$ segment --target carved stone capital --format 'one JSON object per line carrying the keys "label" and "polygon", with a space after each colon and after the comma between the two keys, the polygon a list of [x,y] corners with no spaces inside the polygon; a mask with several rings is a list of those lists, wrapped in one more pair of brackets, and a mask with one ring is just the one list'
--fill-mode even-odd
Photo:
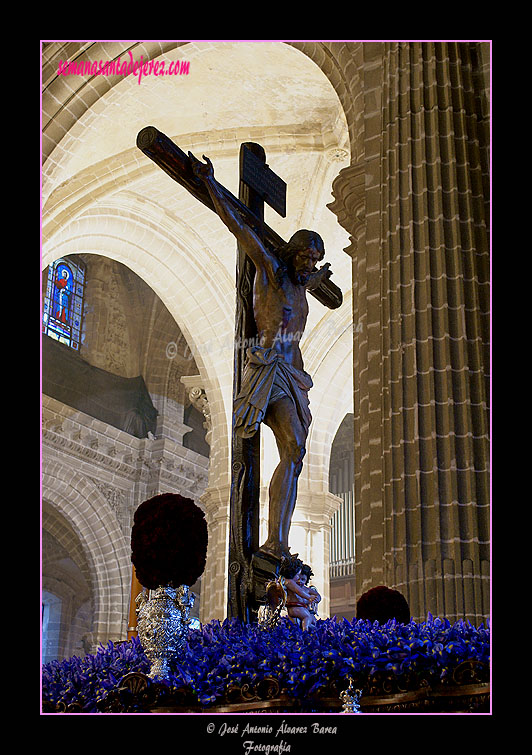
{"label": "carved stone capital", "polygon": [[231,485],[223,485],[215,488],[209,486],[199,499],[199,503],[206,515],[208,522],[213,524],[221,522],[225,524],[229,523],[229,517]]}
{"label": "carved stone capital", "polygon": [[342,169],[333,182],[332,193],[335,200],[326,206],[337,216],[339,224],[349,233],[353,243],[345,251],[352,256],[356,250],[356,243],[360,238],[365,228],[366,193],[365,182],[365,163],[358,163]]}
{"label": "carved stone capital", "polygon": [[296,507],[294,514],[293,522],[300,526],[304,525],[310,529],[318,530],[324,528],[329,528],[331,519],[336,511],[340,508],[343,499],[329,492],[317,492],[301,489],[298,493]]}

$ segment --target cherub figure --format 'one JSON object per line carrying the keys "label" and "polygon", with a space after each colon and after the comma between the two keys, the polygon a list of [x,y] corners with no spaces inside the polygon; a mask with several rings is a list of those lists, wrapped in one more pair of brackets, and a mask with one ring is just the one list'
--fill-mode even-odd
{"label": "cherub figure", "polygon": [[313,575],[310,565],[303,564],[301,571],[302,576],[305,580],[304,584],[308,589],[314,597],[314,599],[309,607],[310,612],[317,616],[317,604],[321,601],[321,597],[316,588],[310,585],[309,586],[310,579]]}
{"label": "cherub figure", "polygon": [[322,599],[315,587],[306,586],[312,573],[309,566],[304,564],[297,556],[293,556],[281,567],[281,575],[284,579],[284,585],[287,594],[286,607],[289,618],[293,621],[299,618],[303,630],[307,630],[316,624],[316,605]]}

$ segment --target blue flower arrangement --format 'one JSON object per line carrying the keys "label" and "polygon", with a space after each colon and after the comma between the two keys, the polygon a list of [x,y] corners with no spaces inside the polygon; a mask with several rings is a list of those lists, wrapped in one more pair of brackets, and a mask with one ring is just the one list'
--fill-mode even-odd
{"label": "blue flower arrangement", "polygon": [[[362,619],[352,621],[331,619],[319,620],[314,630],[306,631],[285,618],[272,631],[265,631],[253,624],[244,624],[236,619],[213,621],[190,633],[186,647],[167,684],[176,689],[188,688],[201,706],[209,706],[221,702],[231,686],[254,685],[270,677],[276,677],[282,693],[302,701],[318,698],[337,684],[337,689],[345,689],[347,677],[352,677],[355,687],[370,689],[376,678],[406,679],[433,684],[443,683],[463,661],[477,661],[489,667],[490,631],[482,625],[478,628],[463,620],[453,623],[429,615],[425,622],[397,623],[394,619],[382,624]],[[137,638],[127,642],[100,646],[96,654],[48,663],[43,668],[43,701],[53,706],[77,704],[83,712],[96,712],[99,704],[124,675],[132,671],[148,672],[150,665]]]}
{"label": "blue flower arrangement", "polygon": [[70,705],[77,704],[83,712],[96,712],[98,703],[106,696],[109,690],[114,688],[122,677],[133,671],[148,673],[151,665],[144,653],[139,640],[135,638],[129,642],[117,643],[109,642],[105,648],[102,644],[94,655],[89,654],[81,658],[76,656],[60,661],[52,661],[44,665],[42,671],[42,703],[61,704],[66,707]]}

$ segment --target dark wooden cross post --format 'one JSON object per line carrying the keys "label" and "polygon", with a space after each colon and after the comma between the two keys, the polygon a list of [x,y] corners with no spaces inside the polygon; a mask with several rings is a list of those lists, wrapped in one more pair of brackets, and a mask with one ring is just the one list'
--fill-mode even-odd
{"label": "dark wooden cross post", "polygon": [[[258,608],[253,586],[252,557],[259,547],[260,481],[260,430],[250,439],[238,437],[232,430],[232,477],[230,511],[228,613],[248,623],[254,622]],[[264,201],[282,216],[286,216],[286,184],[267,167],[264,149],[257,143],[243,143],[240,149],[240,175],[239,198],[263,226],[264,218]],[[245,363],[246,346],[255,342],[258,335],[253,312],[253,283],[256,269],[248,256],[238,247],[237,270],[237,296],[235,326],[234,381],[233,399],[239,394]],[[265,234],[259,232],[262,241]]]}
{"label": "dark wooden cross post", "polygon": [[[254,582],[264,582],[273,565],[260,558],[254,562],[253,557],[259,547],[260,435],[247,439],[235,438],[232,432],[232,483],[231,487],[228,614],[249,623],[255,619],[260,591]],[[284,217],[286,184],[266,166],[264,150],[257,143],[242,144],[240,156],[240,186],[238,199],[221,186],[225,198],[256,233],[272,253],[286,242],[264,222],[264,200]],[[148,126],[140,131],[137,137],[137,147],[170,176],[206,206],[215,211],[214,205],[204,184],[194,174],[189,157],[166,136],[154,127]],[[233,395],[238,394],[244,366],[245,346],[257,335],[253,312],[253,289],[254,265],[239,248],[237,264],[237,300],[236,309]],[[338,308],[342,302],[342,292],[330,279],[324,279],[320,286],[308,292],[328,308]]]}

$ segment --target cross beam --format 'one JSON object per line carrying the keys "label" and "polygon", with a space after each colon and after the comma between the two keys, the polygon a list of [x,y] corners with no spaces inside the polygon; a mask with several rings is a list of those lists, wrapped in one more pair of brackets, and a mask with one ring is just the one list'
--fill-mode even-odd
{"label": "cross beam", "polygon": [[[190,159],[182,150],[163,133],[153,126],[147,126],[137,134],[137,147],[175,181],[189,191],[189,193],[214,212],[215,210],[207,189],[200,180],[194,176]],[[238,212],[243,220],[262,238],[264,244],[275,254],[276,249],[285,244],[285,240],[266,224],[261,221],[248,207],[224,187],[220,187],[224,194]],[[323,281],[319,287],[308,292],[325,306],[331,309],[335,309],[341,306],[343,299],[341,290],[329,279]]]}

